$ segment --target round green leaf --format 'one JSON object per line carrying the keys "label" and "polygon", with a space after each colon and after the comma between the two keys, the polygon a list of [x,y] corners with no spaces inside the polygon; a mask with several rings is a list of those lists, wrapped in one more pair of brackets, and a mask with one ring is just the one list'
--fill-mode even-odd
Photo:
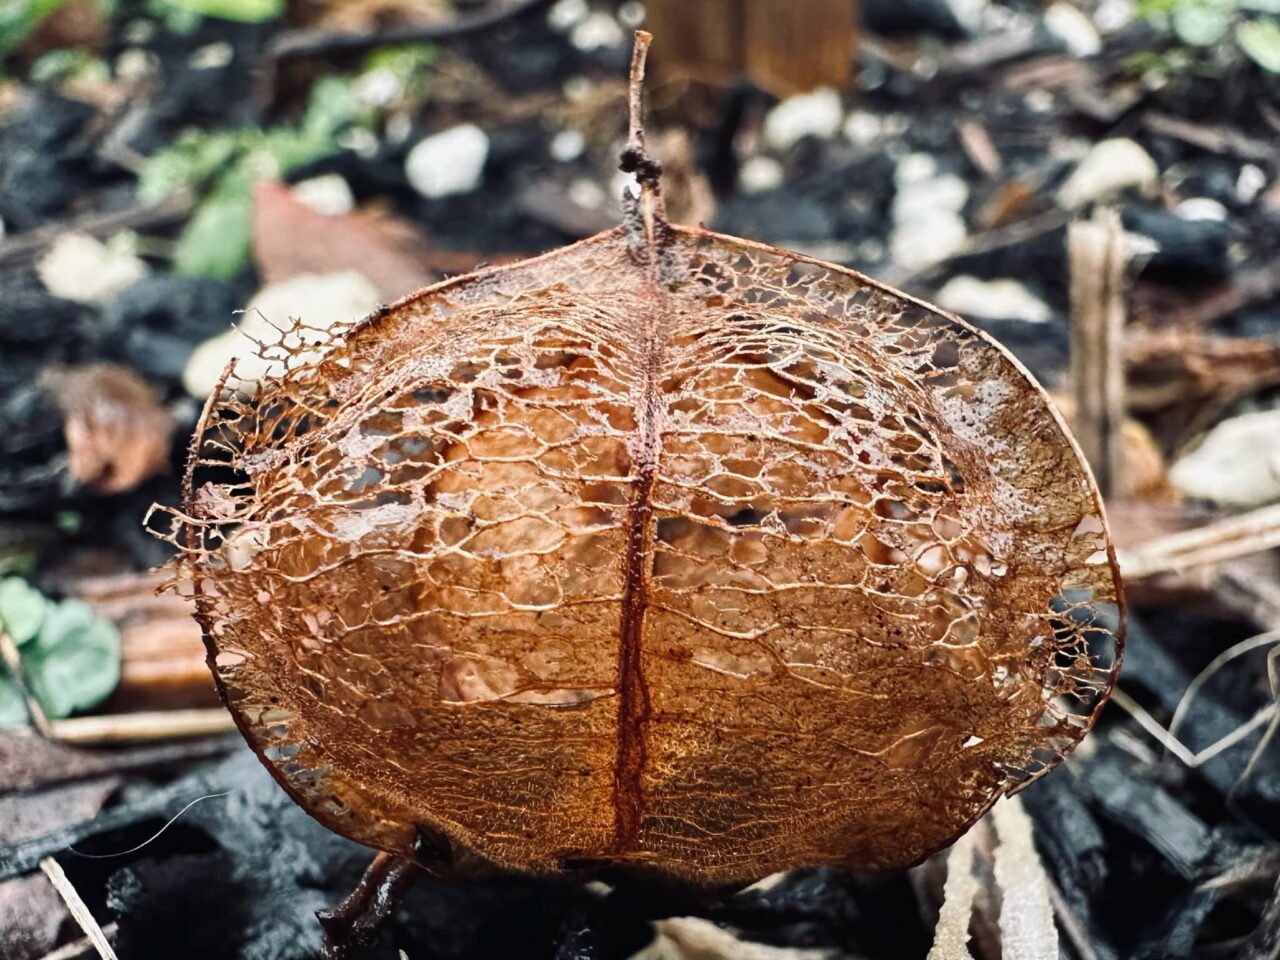
{"label": "round green leaf", "polygon": [[63,602],[50,616],[37,644],[33,646],[24,663],[35,695],[50,716],[61,717],[96,706],[114,690],[120,679],[120,637],[114,626],[107,621],[95,616],[87,605],[75,600]]}
{"label": "round green leaf", "polygon": [[0,580],[0,621],[15,643],[21,646],[36,636],[45,618],[49,604],[41,594],[17,577]]}
{"label": "round green leaf", "polygon": [[9,726],[26,724],[27,716],[25,705],[15,683],[8,676],[0,675],[0,726]]}
{"label": "round green leaf", "polygon": [[1235,35],[1238,45],[1256,64],[1269,72],[1280,73],[1280,24],[1273,20],[1256,19],[1243,22],[1237,26]]}
{"label": "round green leaf", "polygon": [[91,607],[82,600],[70,599],[57,604],[48,603],[43,623],[36,638],[35,649],[43,651],[51,650],[69,640],[73,641],[82,633],[93,625],[98,618]]}
{"label": "round green leaf", "polygon": [[1174,8],[1172,16],[1172,23],[1175,33],[1184,43],[1194,46],[1209,46],[1220,40],[1226,33],[1230,25],[1230,11],[1220,6],[1186,3]]}

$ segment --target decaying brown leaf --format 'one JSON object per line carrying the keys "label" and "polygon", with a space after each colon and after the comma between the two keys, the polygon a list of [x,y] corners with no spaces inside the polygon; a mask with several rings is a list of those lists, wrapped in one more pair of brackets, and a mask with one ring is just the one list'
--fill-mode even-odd
{"label": "decaying brown leaf", "polygon": [[304,274],[325,274],[355,267],[390,301],[435,279],[427,265],[428,256],[423,239],[407,222],[388,217],[380,217],[365,211],[331,216],[313,210],[298,200],[287,186],[274,180],[258,183],[254,194],[253,255],[264,285],[280,282]]}
{"label": "decaying brown leaf", "polygon": [[95,363],[73,368],[56,368],[45,371],[41,381],[55,399],[64,416],[64,433],[69,453],[69,473],[79,483],[106,494],[125,492],[164,469],[168,462],[169,444],[174,425],[172,415],[161,406],[155,392],[131,370],[111,363]]}
{"label": "decaying brown leaf", "polygon": [[953,840],[997,800],[1053,766],[1086,733],[1114,678],[1120,645],[1118,576],[1098,494],[1078,451],[1042,391],[1001,347],[964,322],[851,271],[756,243],[668,223],[640,127],[634,81],[632,137],[623,162],[641,181],[621,226],[539,258],[454,279],[402,299],[334,337],[324,353],[243,394],[215,390],[196,435],[185,512],[174,531],[223,698],[272,773],[310,813],[344,835],[448,873],[502,867],[544,873],[628,866],[704,882],[741,881],[802,863],[884,868],[912,863]]}

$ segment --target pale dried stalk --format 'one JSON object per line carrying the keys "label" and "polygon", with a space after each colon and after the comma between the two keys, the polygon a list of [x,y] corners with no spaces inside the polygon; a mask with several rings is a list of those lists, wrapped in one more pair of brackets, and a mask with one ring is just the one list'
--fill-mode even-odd
{"label": "pale dried stalk", "polygon": [[50,724],[40,704],[30,690],[17,646],[2,624],[0,624],[0,656],[25,703],[32,724],[40,734],[46,737],[51,736]]}
{"label": "pale dried stalk", "polygon": [[1118,558],[1123,575],[1129,580],[1221,562],[1280,546],[1280,504],[1273,504],[1196,528],[1157,538],[1120,552]]}
{"label": "pale dried stalk", "polygon": [[947,872],[943,890],[943,900],[935,930],[933,943],[926,960],[973,960],[968,947],[970,922],[975,898],[978,890],[978,882],[973,872],[974,849],[976,830],[970,830],[956,842],[948,853],[946,865]]}
{"label": "pale dried stalk", "polygon": [[1009,797],[997,802],[992,811],[993,823],[999,840],[994,859],[995,878],[1002,895],[1000,922],[1003,960],[1059,960],[1059,942],[1050,895],[1050,882],[1034,846],[1032,821],[1016,797]]}
{"label": "pale dried stalk", "polygon": [[102,928],[97,922],[58,862],[49,856],[40,861],[40,867],[63,900],[72,916],[83,931],[102,960],[118,960]]}
{"label": "pale dried stalk", "polygon": [[52,721],[48,736],[61,742],[85,745],[101,745],[129,742],[153,741],[215,734],[235,730],[234,721],[227,711],[220,708],[157,711],[84,717]]}
{"label": "pale dried stalk", "polygon": [[[63,945],[44,955],[40,960],[75,960],[95,947],[89,937],[82,937]],[[109,941],[114,938],[118,929],[118,924],[113,922],[105,925],[100,928]]]}
{"label": "pale dried stalk", "polygon": [[1093,221],[1072,223],[1068,232],[1071,313],[1070,376],[1076,407],[1075,435],[1104,495],[1113,495],[1123,490],[1123,453],[1120,429],[1124,421],[1124,393],[1122,335],[1126,317],[1123,293],[1128,247],[1117,211],[1109,209],[1100,212]]}

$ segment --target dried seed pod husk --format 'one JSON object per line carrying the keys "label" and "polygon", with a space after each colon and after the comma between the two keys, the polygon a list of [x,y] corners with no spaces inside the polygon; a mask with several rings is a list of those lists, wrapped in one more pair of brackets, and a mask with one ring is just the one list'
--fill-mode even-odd
{"label": "dried seed pod husk", "polygon": [[400,300],[317,348],[292,328],[275,345],[286,372],[241,393],[232,380],[210,400],[194,442],[185,509],[174,530],[220,688],[244,735],[297,802],[336,831],[374,847],[460,873],[492,867],[547,873],[627,866],[701,883],[735,883],[801,864],[883,869],[911,864],[951,842],[992,805],[1057,763],[1085,735],[1113,682],[1121,645],[1119,575],[1097,491],[1076,447],[1043,392],[1002,348],[967,323],[849,270],[752,242],[665,223],[650,181],[624,226],[539,258],[456,278]]}

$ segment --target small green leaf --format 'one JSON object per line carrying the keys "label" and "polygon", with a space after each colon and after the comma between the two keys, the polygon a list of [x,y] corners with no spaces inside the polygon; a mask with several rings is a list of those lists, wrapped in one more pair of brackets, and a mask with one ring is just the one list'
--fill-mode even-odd
{"label": "small green leaf", "polygon": [[37,635],[45,618],[49,604],[41,594],[19,578],[8,578],[0,582],[0,620],[16,645],[21,646]]}
{"label": "small green leaf", "polygon": [[248,264],[250,252],[251,222],[251,191],[247,178],[238,171],[225,176],[218,186],[200,205],[180,236],[174,252],[174,268],[180,274],[227,279],[234,277]]}
{"label": "small green leaf", "polygon": [[16,685],[10,677],[0,673],[0,726],[9,726],[26,724],[27,716],[26,707]]}
{"label": "small green leaf", "polygon": [[1219,41],[1230,28],[1231,10],[1221,5],[1209,3],[1183,3],[1172,11],[1172,23],[1175,34],[1183,42],[1192,46],[1209,46]]}
{"label": "small green leaf", "polygon": [[159,202],[178,190],[198,190],[219,176],[239,158],[244,146],[244,137],[242,131],[205,131],[190,129],[180,134],[174,142],[147,161],[143,169],[139,184],[139,197],[147,203]]}
{"label": "small green leaf", "polygon": [[164,0],[164,4],[193,13],[228,20],[247,22],[260,22],[277,18],[283,14],[284,0]]}
{"label": "small green leaf", "polygon": [[1272,20],[1257,19],[1243,22],[1236,27],[1235,36],[1238,46],[1259,66],[1270,73],[1280,73],[1280,24]]}
{"label": "small green leaf", "polygon": [[96,706],[114,690],[120,679],[120,636],[111,623],[97,616],[86,603],[68,599],[49,612],[36,644],[24,656],[24,666],[30,679],[33,692],[50,717],[60,718]]}

